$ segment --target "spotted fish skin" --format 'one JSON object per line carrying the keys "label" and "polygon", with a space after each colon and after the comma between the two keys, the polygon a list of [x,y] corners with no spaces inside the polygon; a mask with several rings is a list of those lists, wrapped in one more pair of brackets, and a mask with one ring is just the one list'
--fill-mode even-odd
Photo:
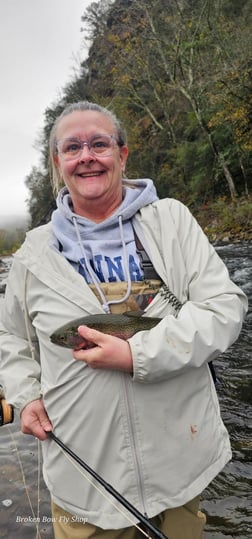
{"label": "spotted fish skin", "polygon": [[78,334],[78,327],[84,325],[104,333],[126,340],[133,336],[137,332],[145,330],[149,330],[156,326],[160,322],[160,318],[145,317],[133,312],[128,312],[121,314],[98,314],[82,317],[68,323],[56,330],[50,337],[51,342],[57,345],[68,348],[81,348],[81,344],[85,345],[87,342]]}

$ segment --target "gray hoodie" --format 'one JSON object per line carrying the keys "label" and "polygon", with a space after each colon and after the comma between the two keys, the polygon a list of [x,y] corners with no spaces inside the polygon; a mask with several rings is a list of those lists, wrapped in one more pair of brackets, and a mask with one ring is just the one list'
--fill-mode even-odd
{"label": "gray hoodie", "polygon": [[61,190],[57,198],[57,207],[52,216],[52,223],[54,239],[54,246],[59,249],[64,256],[78,272],[82,274],[88,284],[93,283],[102,297],[99,283],[105,282],[126,281],[130,282],[142,280],[143,275],[135,245],[134,232],[131,220],[139,209],[157,200],[157,192],[151,179],[140,179],[138,180],[123,180],[123,202],[111,216],[98,224],[84,217],[75,214],[72,210],[72,204],[70,195],[66,187]]}

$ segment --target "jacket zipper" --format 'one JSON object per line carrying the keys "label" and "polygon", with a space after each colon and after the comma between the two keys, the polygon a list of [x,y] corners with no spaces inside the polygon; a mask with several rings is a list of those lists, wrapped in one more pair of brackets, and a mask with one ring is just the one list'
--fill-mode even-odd
{"label": "jacket zipper", "polygon": [[132,417],[131,410],[132,412],[132,407],[129,393],[130,393],[131,388],[130,388],[128,379],[123,375],[123,384],[126,408],[127,419],[128,421],[130,439],[131,443],[131,447],[136,475],[138,494],[139,492],[139,498],[141,502],[142,506],[142,511],[147,518],[146,505],[144,495],[144,490],[142,476],[140,468],[140,457],[138,445],[136,441],[136,431]]}

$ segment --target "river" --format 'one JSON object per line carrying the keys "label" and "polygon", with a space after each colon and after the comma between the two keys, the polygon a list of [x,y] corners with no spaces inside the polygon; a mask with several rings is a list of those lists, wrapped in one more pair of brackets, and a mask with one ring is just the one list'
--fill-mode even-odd
{"label": "river", "polygon": [[[232,278],[248,295],[250,302],[250,309],[238,341],[215,361],[219,381],[218,392],[223,418],[230,434],[233,453],[233,459],[203,494],[202,507],[207,516],[207,522],[205,539],[251,539],[252,535],[252,343],[251,339],[252,317],[251,303],[252,297],[252,243],[229,245],[215,247],[225,262]],[[38,468],[40,453],[38,442],[31,437],[23,435],[19,428],[19,420],[17,416],[13,425],[1,427],[0,432],[0,539],[8,539],[53,538],[52,527],[50,517],[50,503],[49,496]],[[6,277],[11,259],[4,259],[6,271],[0,274],[0,288]]]}

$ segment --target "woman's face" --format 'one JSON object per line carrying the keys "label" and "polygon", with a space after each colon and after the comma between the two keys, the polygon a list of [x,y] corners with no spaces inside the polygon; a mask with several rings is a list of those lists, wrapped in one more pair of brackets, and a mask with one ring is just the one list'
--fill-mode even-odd
{"label": "woman's face", "polygon": [[[122,200],[122,174],[125,168],[128,152],[127,146],[119,147],[115,141],[109,156],[105,157],[101,155],[93,155],[89,150],[88,146],[84,145],[79,156],[66,160],[64,156],[60,151],[55,156],[55,162],[72,198],[74,212],[78,214],[92,219],[97,222],[106,218],[119,206]],[[88,141],[95,135],[114,135],[117,140],[117,135],[114,124],[110,118],[103,114],[96,111],[87,110],[85,111],[75,111],[64,117],[58,125],[56,135],[57,141],[61,141],[65,139],[77,139],[83,142]]]}

